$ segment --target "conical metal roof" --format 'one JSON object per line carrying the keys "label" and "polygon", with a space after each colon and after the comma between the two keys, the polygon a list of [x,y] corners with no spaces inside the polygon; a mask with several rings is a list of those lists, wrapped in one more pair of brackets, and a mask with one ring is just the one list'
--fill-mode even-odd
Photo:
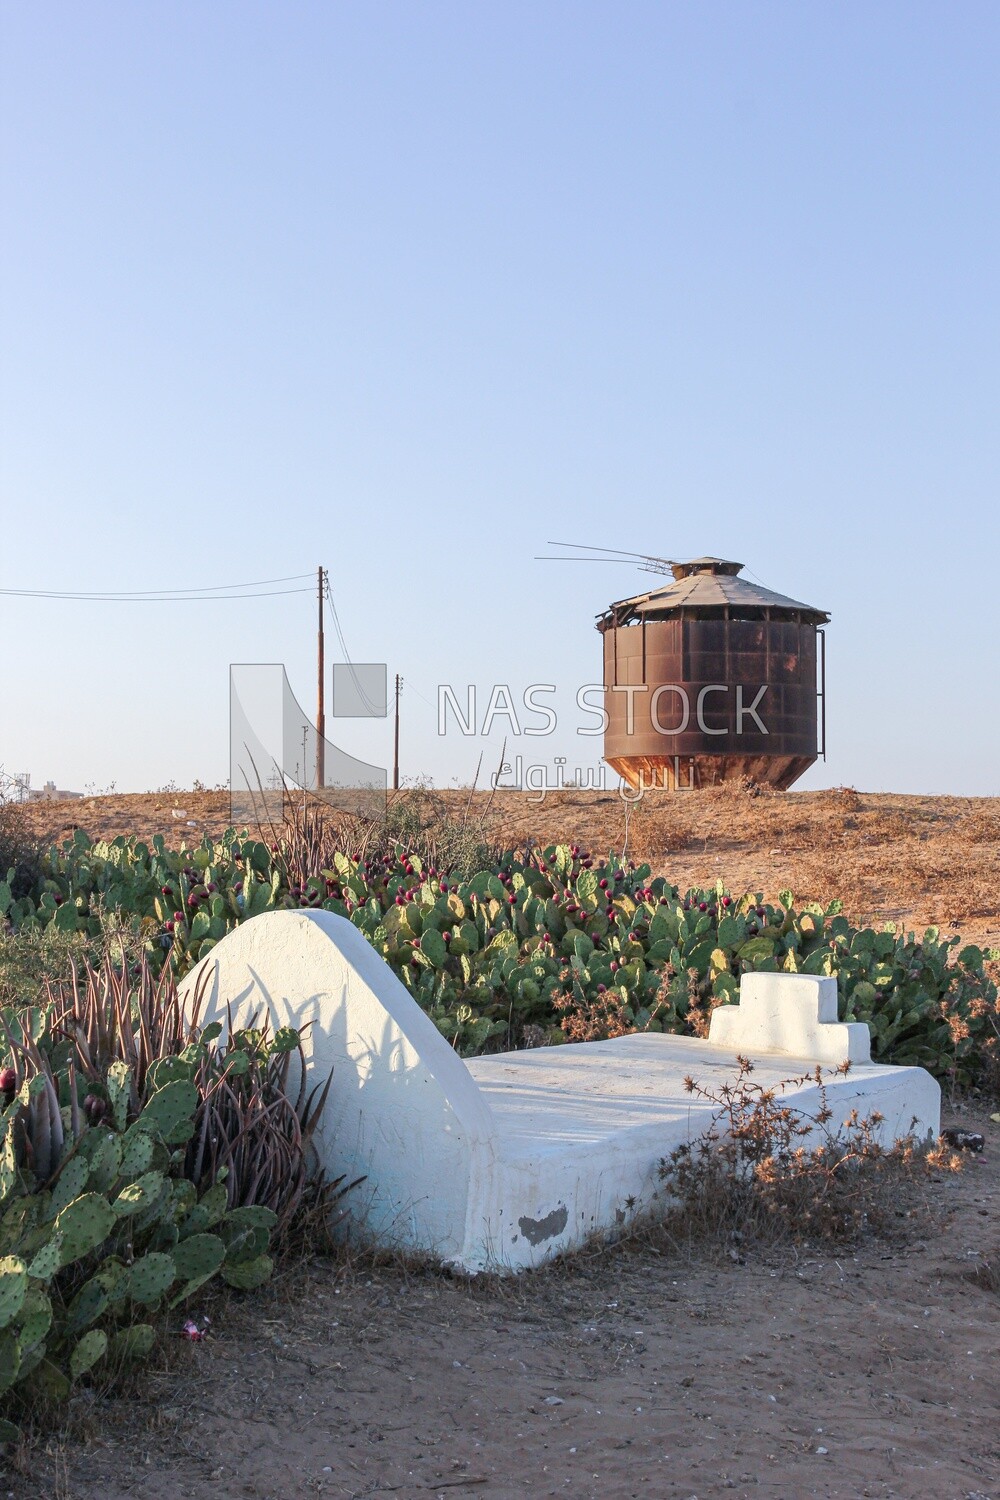
{"label": "conical metal roof", "polygon": [[829,620],[829,612],[774,592],[739,576],[744,564],[706,557],[671,565],[675,581],[663,587],[611,604],[599,619],[600,624],[622,623],[647,615],[659,615],[684,608],[746,608],[796,612],[818,624]]}

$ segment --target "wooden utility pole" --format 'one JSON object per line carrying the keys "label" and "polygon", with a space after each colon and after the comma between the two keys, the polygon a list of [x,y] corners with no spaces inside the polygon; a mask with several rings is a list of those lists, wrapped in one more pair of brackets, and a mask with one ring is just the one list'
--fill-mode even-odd
{"label": "wooden utility pole", "polygon": [[316,758],[316,791],[322,792],[325,785],[325,710],[324,687],[325,673],[324,650],[324,599],[325,569],[319,565],[318,572],[318,674],[317,685],[318,689],[316,731],[317,735]]}
{"label": "wooden utility pole", "polygon": [[394,791],[399,789],[399,720],[400,690],[401,682],[400,675],[396,672],[395,679],[395,706],[394,729],[394,753],[393,786]]}

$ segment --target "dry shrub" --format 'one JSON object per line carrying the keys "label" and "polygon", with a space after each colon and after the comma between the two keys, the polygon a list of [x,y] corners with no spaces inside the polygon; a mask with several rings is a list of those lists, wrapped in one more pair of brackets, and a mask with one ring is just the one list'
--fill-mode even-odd
{"label": "dry shrub", "polygon": [[960,819],[958,831],[963,838],[973,843],[1000,842],[1000,813],[993,806],[974,806]]}
{"label": "dry shrub", "polygon": [[12,895],[16,901],[35,888],[41,873],[42,844],[32,830],[25,805],[0,799],[0,881],[8,878],[9,872],[13,872],[10,882]]}
{"label": "dry shrub", "polygon": [[874,810],[863,814],[858,820],[859,842],[884,843],[920,838],[923,832],[916,824],[912,814],[892,808]]}
{"label": "dry shrub", "polygon": [[665,810],[661,803],[645,799],[636,805],[632,823],[632,845],[639,859],[656,864],[664,855],[693,848],[699,842],[699,833],[695,821],[685,813],[684,805],[675,803]]}
{"label": "dry shrub", "polygon": [[[549,994],[552,1007],[561,1018],[559,1025],[569,1041],[602,1041],[659,1028],[660,1020],[671,1010],[670,975],[666,970],[649,1007],[637,1015],[620,990],[598,986],[596,996],[589,996],[579,985],[570,969],[564,967],[559,973],[559,985]],[[687,1016],[692,1034],[707,1037],[712,1009],[722,1000],[703,993],[697,970],[688,970],[688,1007]]]}
{"label": "dry shrub", "polygon": [[284,824],[258,824],[258,836],[275,850],[290,885],[304,886],[309,879],[334,866],[334,856],[339,853],[358,861],[375,861],[392,854],[397,845],[444,873],[456,872],[465,878],[498,862],[502,846],[490,837],[490,808],[477,815],[472,812],[472,793],[459,811],[441,793],[425,786],[393,795],[384,810],[376,815],[338,812],[313,799],[292,801]]}
{"label": "dry shrub", "polygon": [[573,1042],[606,1040],[632,1034],[636,1029],[631,1013],[620,993],[612,989],[600,995],[592,1002],[582,999],[571,990],[555,989],[551,995],[551,1002],[556,1012],[561,1016],[560,1025],[568,1040]]}
{"label": "dry shrub", "polygon": [[[714,1091],[686,1078],[687,1090],[713,1103],[718,1111],[712,1126],[698,1141],[680,1146],[661,1165],[661,1177],[672,1200],[665,1227],[675,1240],[712,1242],[726,1246],[808,1241],[851,1242],[864,1236],[892,1234],[912,1214],[913,1189],[933,1171],[960,1169],[960,1157],[939,1144],[928,1147],[907,1136],[888,1150],[876,1138],[882,1118],[876,1111],[864,1119],[853,1111],[839,1134],[834,1132],[821,1070],[767,1088],[752,1080],[753,1063],[740,1057],[737,1076]],[[783,1095],[786,1089],[810,1083],[819,1087],[820,1105],[814,1116],[796,1110]],[[849,1063],[833,1071],[846,1074]]]}

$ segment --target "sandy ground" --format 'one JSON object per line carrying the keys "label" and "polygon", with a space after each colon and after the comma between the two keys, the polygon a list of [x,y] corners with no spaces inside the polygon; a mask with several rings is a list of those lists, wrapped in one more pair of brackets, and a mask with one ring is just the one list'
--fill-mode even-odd
{"label": "sandy ground", "polygon": [[750,1500],[872,1496],[888,1500],[1000,1500],[1000,1388],[996,1379],[1000,1297],[975,1270],[1000,1261],[995,1208],[1000,1176],[1000,1128],[979,1115],[970,1120],[988,1131],[986,1156],[922,1188],[897,1242],[870,1242],[852,1251],[747,1252],[746,1263],[647,1241],[571,1261],[518,1280],[470,1282],[399,1268],[312,1260],[253,1302],[231,1300],[206,1344],[177,1344],[170,1370],[150,1372],[133,1398],[103,1403],[90,1414],[91,1442],[54,1442],[30,1460],[31,1477],[8,1473],[4,1488],[18,1500],[43,1494],[82,1500],[140,1496],[290,1499],[301,1497],[540,1497],[672,1497],[701,1500],[732,1495]]}
{"label": "sandy ground", "polygon": [[[253,1300],[230,1299],[203,1345],[174,1344],[165,1365],[148,1370],[129,1398],[78,1397],[74,1438],[54,1436],[44,1450],[17,1455],[0,1488],[15,1500],[116,1500],[120,1497],[352,1497],[628,1497],[925,1500],[1000,1500],[1000,1293],[1000,1128],[982,1111],[952,1121],[986,1130],[988,1150],[961,1174],[934,1181],[897,1242],[868,1242],[856,1250],[747,1253],[746,1262],[648,1240],[505,1283],[465,1281],[399,1267],[309,1259]],[[842,790],[772,797],[708,792],[639,808],[629,821],[629,847],[680,884],[725,879],[733,889],[794,889],[801,899],[842,896],[850,915],[920,926],[932,921],[980,942],[1000,943],[1000,808],[997,801],[879,796]],[[162,831],[177,841],[220,832],[229,821],[226,795],[185,793],[54,805],[31,811],[38,833],[54,839],[77,823],[96,836]],[[486,833],[508,842],[577,840],[596,850],[621,847],[626,830],[619,800],[565,795],[534,808],[522,796],[475,800]],[[439,797],[437,811],[462,812],[468,793]]]}

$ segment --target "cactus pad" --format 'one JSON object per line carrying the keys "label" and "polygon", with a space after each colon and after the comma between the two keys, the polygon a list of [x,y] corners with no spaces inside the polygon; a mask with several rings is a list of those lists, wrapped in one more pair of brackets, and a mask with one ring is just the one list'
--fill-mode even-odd
{"label": "cactus pad", "polygon": [[[69,1393],[70,1385],[66,1376],[55,1363],[43,1357],[33,1363],[27,1382],[48,1399],[54,1401],[63,1400]],[[26,1373],[22,1367],[22,1378]]]}
{"label": "cactus pad", "polygon": [[152,1206],[161,1194],[165,1180],[161,1172],[152,1171],[127,1184],[116,1197],[112,1205],[113,1212],[119,1218],[128,1217]]}
{"label": "cactus pad", "polygon": [[194,1115],[198,1100],[198,1093],[194,1084],[185,1080],[174,1080],[152,1095],[139,1117],[138,1123],[140,1128],[160,1137],[167,1145],[183,1145],[190,1137],[193,1130]]}
{"label": "cactus pad", "polygon": [[100,1280],[95,1277],[86,1282],[69,1304],[68,1313],[68,1328],[72,1333],[86,1328],[100,1317],[108,1307],[109,1299],[107,1288]]}
{"label": "cactus pad", "polygon": [[225,1248],[220,1238],[213,1234],[202,1233],[186,1238],[173,1248],[172,1257],[178,1278],[185,1281],[206,1279],[215,1273],[222,1264],[225,1257]]}
{"label": "cactus pad", "polygon": [[273,1268],[273,1263],[270,1256],[263,1254],[251,1260],[225,1265],[222,1272],[223,1279],[231,1286],[243,1290],[252,1290],[267,1281]]}
{"label": "cactus pad", "polygon": [[120,1137],[108,1131],[91,1157],[89,1186],[94,1190],[105,1194],[119,1176],[122,1151]]}
{"label": "cactus pad", "polygon": [[106,1354],[108,1346],[107,1334],[101,1329],[92,1329],[77,1342],[70,1358],[70,1375],[75,1380],[88,1371]]}
{"label": "cactus pad", "polygon": [[129,1182],[139,1177],[150,1169],[154,1154],[154,1144],[149,1134],[133,1125],[123,1139],[121,1162],[119,1168],[119,1174],[122,1179]]}
{"label": "cactus pad", "polygon": [[65,1162],[51,1195],[50,1211],[54,1216],[83,1193],[86,1188],[92,1165],[81,1156],[74,1156]]}
{"label": "cactus pad", "polygon": [[27,1266],[29,1277],[39,1281],[49,1281],[61,1267],[62,1234],[54,1231],[50,1238],[37,1252]]}
{"label": "cactus pad", "polygon": [[127,1364],[143,1359],[150,1353],[154,1342],[154,1330],[150,1324],[136,1324],[123,1329],[114,1334],[110,1341],[108,1351],[109,1361],[118,1364]]}
{"label": "cactus pad", "polygon": [[19,1338],[13,1329],[8,1328],[0,1332],[0,1391],[5,1390],[16,1382],[21,1364],[21,1346]]}
{"label": "cactus pad", "polygon": [[56,1232],[62,1236],[60,1264],[66,1266],[100,1245],[115,1226],[116,1218],[105,1198],[95,1193],[86,1193],[72,1202],[59,1213],[55,1221]]}
{"label": "cactus pad", "polygon": [[92,1279],[103,1287],[107,1293],[109,1306],[114,1306],[122,1301],[127,1295],[129,1286],[129,1267],[117,1257],[107,1257]]}
{"label": "cactus pad", "polygon": [[202,1232],[220,1221],[225,1213],[228,1205],[228,1193],[224,1184],[217,1183],[205,1193],[190,1211],[180,1225],[180,1236],[182,1240],[191,1234]]}
{"label": "cactus pad", "polygon": [[120,1132],[125,1129],[132,1086],[131,1069],[122,1061],[115,1061],[108,1070],[106,1084],[115,1125]]}
{"label": "cactus pad", "polygon": [[15,1256],[7,1256],[0,1259],[0,1328],[6,1328],[20,1313],[24,1302],[28,1284],[26,1264],[23,1260]]}
{"label": "cactus pad", "polygon": [[42,1343],[53,1321],[53,1310],[49,1298],[41,1287],[29,1285],[24,1302],[19,1315],[20,1339],[23,1353],[26,1353]]}
{"label": "cactus pad", "polygon": [[129,1275],[129,1293],[134,1301],[146,1304],[152,1304],[158,1301],[175,1281],[175,1264],[172,1256],[163,1252],[149,1252],[133,1263]]}

